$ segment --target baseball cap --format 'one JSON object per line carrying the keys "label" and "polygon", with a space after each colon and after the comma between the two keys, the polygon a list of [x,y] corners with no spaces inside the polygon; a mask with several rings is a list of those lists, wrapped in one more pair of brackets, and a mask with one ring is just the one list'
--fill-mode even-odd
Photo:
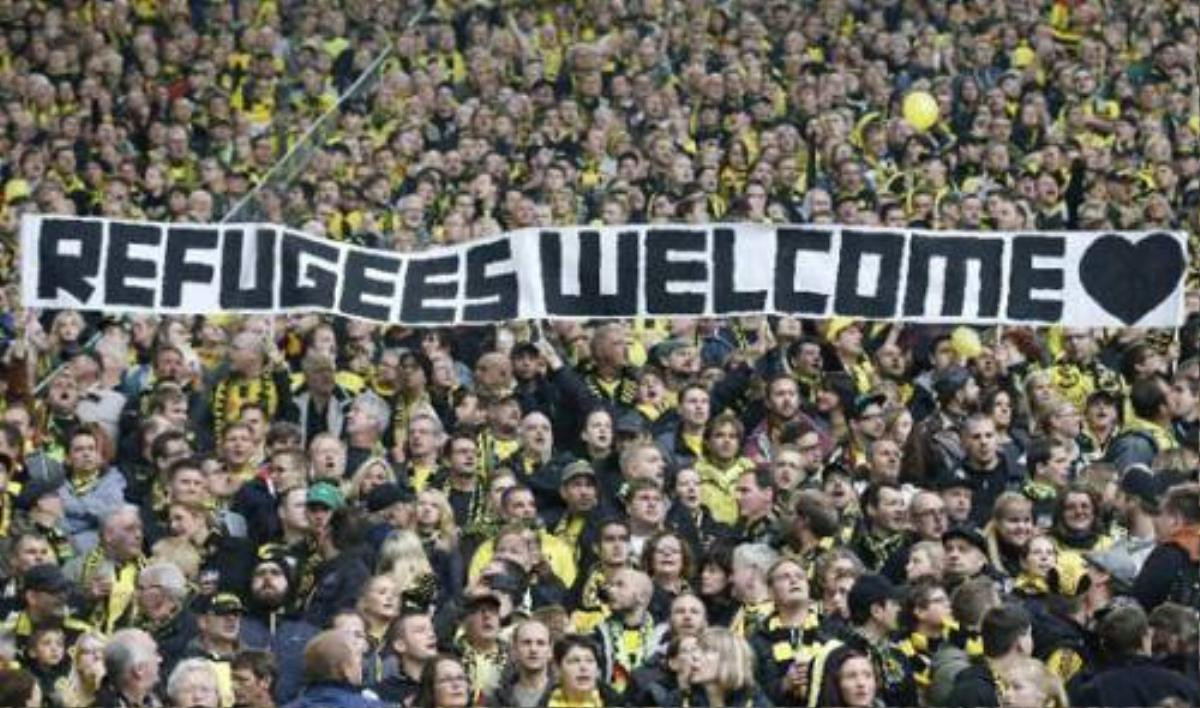
{"label": "baseball cap", "polygon": [[414,501],[413,496],[410,490],[395,483],[386,483],[372,489],[366,498],[366,507],[368,512],[373,513],[381,511],[397,503]]}
{"label": "baseball cap", "polygon": [[935,392],[939,398],[949,398],[966,385],[971,378],[970,372],[964,367],[955,365],[945,369],[936,376],[933,385]]}
{"label": "baseball cap", "polygon": [[1137,576],[1138,568],[1132,557],[1126,552],[1116,549],[1110,549],[1102,551],[1092,551],[1084,554],[1085,561],[1110,575],[1115,589],[1119,592],[1129,592],[1132,588]]}
{"label": "baseball cap", "polygon": [[220,593],[214,596],[201,595],[193,603],[192,610],[198,614],[230,615],[244,613],[244,607],[239,597],[231,593]]}
{"label": "baseball cap", "polygon": [[561,484],[565,485],[574,478],[582,476],[587,476],[595,478],[596,474],[592,464],[585,460],[575,460],[567,465],[563,470],[561,477]]}
{"label": "baseball cap", "polygon": [[868,614],[871,606],[889,599],[900,600],[899,590],[887,577],[877,574],[864,574],[857,579],[851,588],[847,597],[847,604],[851,614]]}
{"label": "baseball cap", "polygon": [[1163,486],[1161,482],[1147,466],[1140,464],[1129,465],[1120,481],[1120,490],[1128,496],[1135,497],[1151,507],[1157,507],[1162,493]]}
{"label": "baseball cap", "polygon": [[958,526],[951,528],[942,534],[942,541],[943,544],[950,540],[957,538],[966,541],[980,550],[987,557],[988,550],[986,541],[982,535],[975,529],[963,526]]}
{"label": "baseball cap", "polygon": [[464,615],[470,615],[484,608],[488,607],[499,610],[501,606],[501,601],[497,596],[491,593],[485,593],[478,595],[470,596],[464,601],[463,608]]}
{"label": "baseball cap", "polygon": [[50,480],[43,478],[34,478],[25,484],[15,501],[17,508],[26,511],[32,509],[42,497],[56,495],[62,484],[62,480]]}
{"label": "baseball cap", "polygon": [[855,398],[853,406],[853,417],[857,419],[863,415],[863,414],[870,406],[875,405],[882,407],[886,406],[888,400],[886,395],[882,393],[868,393],[859,395]]}
{"label": "baseball cap", "polygon": [[307,492],[306,505],[319,505],[324,506],[331,510],[335,510],[339,508],[344,504],[344,500],[341,491],[334,485],[327,482],[318,482],[309,487]]}
{"label": "baseball cap", "polygon": [[614,433],[635,434],[640,434],[646,431],[646,424],[644,418],[638,413],[630,411],[619,416],[615,424],[614,429]]}
{"label": "baseball cap", "polygon": [[64,593],[69,591],[72,586],[60,567],[54,564],[42,564],[28,568],[23,577],[23,589],[52,593]]}

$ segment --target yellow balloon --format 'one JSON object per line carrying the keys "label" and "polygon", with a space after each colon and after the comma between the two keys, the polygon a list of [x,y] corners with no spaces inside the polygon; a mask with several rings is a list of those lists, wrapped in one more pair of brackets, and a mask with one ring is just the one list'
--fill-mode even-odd
{"label": "yellow balloon", "polygon": [[902,106],[902,112],[906,121],[918,131],[925,132],[937,123],[939,115],[939,108],[935,98],[930,93],[923,91],[913,91],[905,96]]}

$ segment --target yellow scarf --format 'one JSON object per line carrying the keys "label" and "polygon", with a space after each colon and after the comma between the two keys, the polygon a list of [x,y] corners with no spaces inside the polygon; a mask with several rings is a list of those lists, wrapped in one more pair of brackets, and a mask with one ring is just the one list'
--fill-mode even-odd
{"label": "yellow scarf", "polygon": [[547,704],[549,708],[601,708],[605,705],[601,697],[599,690],[592,691],[584,700],[577,702],[573,702],[568,700],[561,688],[556,688],[551,694]]}

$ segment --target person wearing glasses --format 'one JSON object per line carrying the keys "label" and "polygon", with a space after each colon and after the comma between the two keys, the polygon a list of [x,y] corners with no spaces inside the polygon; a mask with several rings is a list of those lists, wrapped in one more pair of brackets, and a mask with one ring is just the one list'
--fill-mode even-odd
{"label": "person wearing glasses", "polygon": [[427,663],[422,673],[419,690],[415,701],[410,705],[431,708],[463,708],[473,704],[471,687],[466,668],[458,658],[450,655],[441,655],[435,659]]}

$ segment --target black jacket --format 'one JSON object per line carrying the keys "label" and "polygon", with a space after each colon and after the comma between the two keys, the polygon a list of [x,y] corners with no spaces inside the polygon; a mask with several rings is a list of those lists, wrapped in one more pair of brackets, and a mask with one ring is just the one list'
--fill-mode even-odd
{"label": "black jacket", "polygon": [[1166,698],[1175,697],[1182,700],[1188,705],[1200,705],[1200,687],[1184,676],[1163,667],[1147,657],[1133,657],[1098,673],[1095,677],[1085,683],[1075,686],[1071,692],[1070,700],[1073,705],[1088,706],[1143,706],[1156,705]]}
{"label": "black jacket", "polygon": [[961,671],[955,678],[954,686],[946,705],[957,707],[984,706],[989,707],[999,706],[996,681],[989,668],[984,663],[975,663]]}

